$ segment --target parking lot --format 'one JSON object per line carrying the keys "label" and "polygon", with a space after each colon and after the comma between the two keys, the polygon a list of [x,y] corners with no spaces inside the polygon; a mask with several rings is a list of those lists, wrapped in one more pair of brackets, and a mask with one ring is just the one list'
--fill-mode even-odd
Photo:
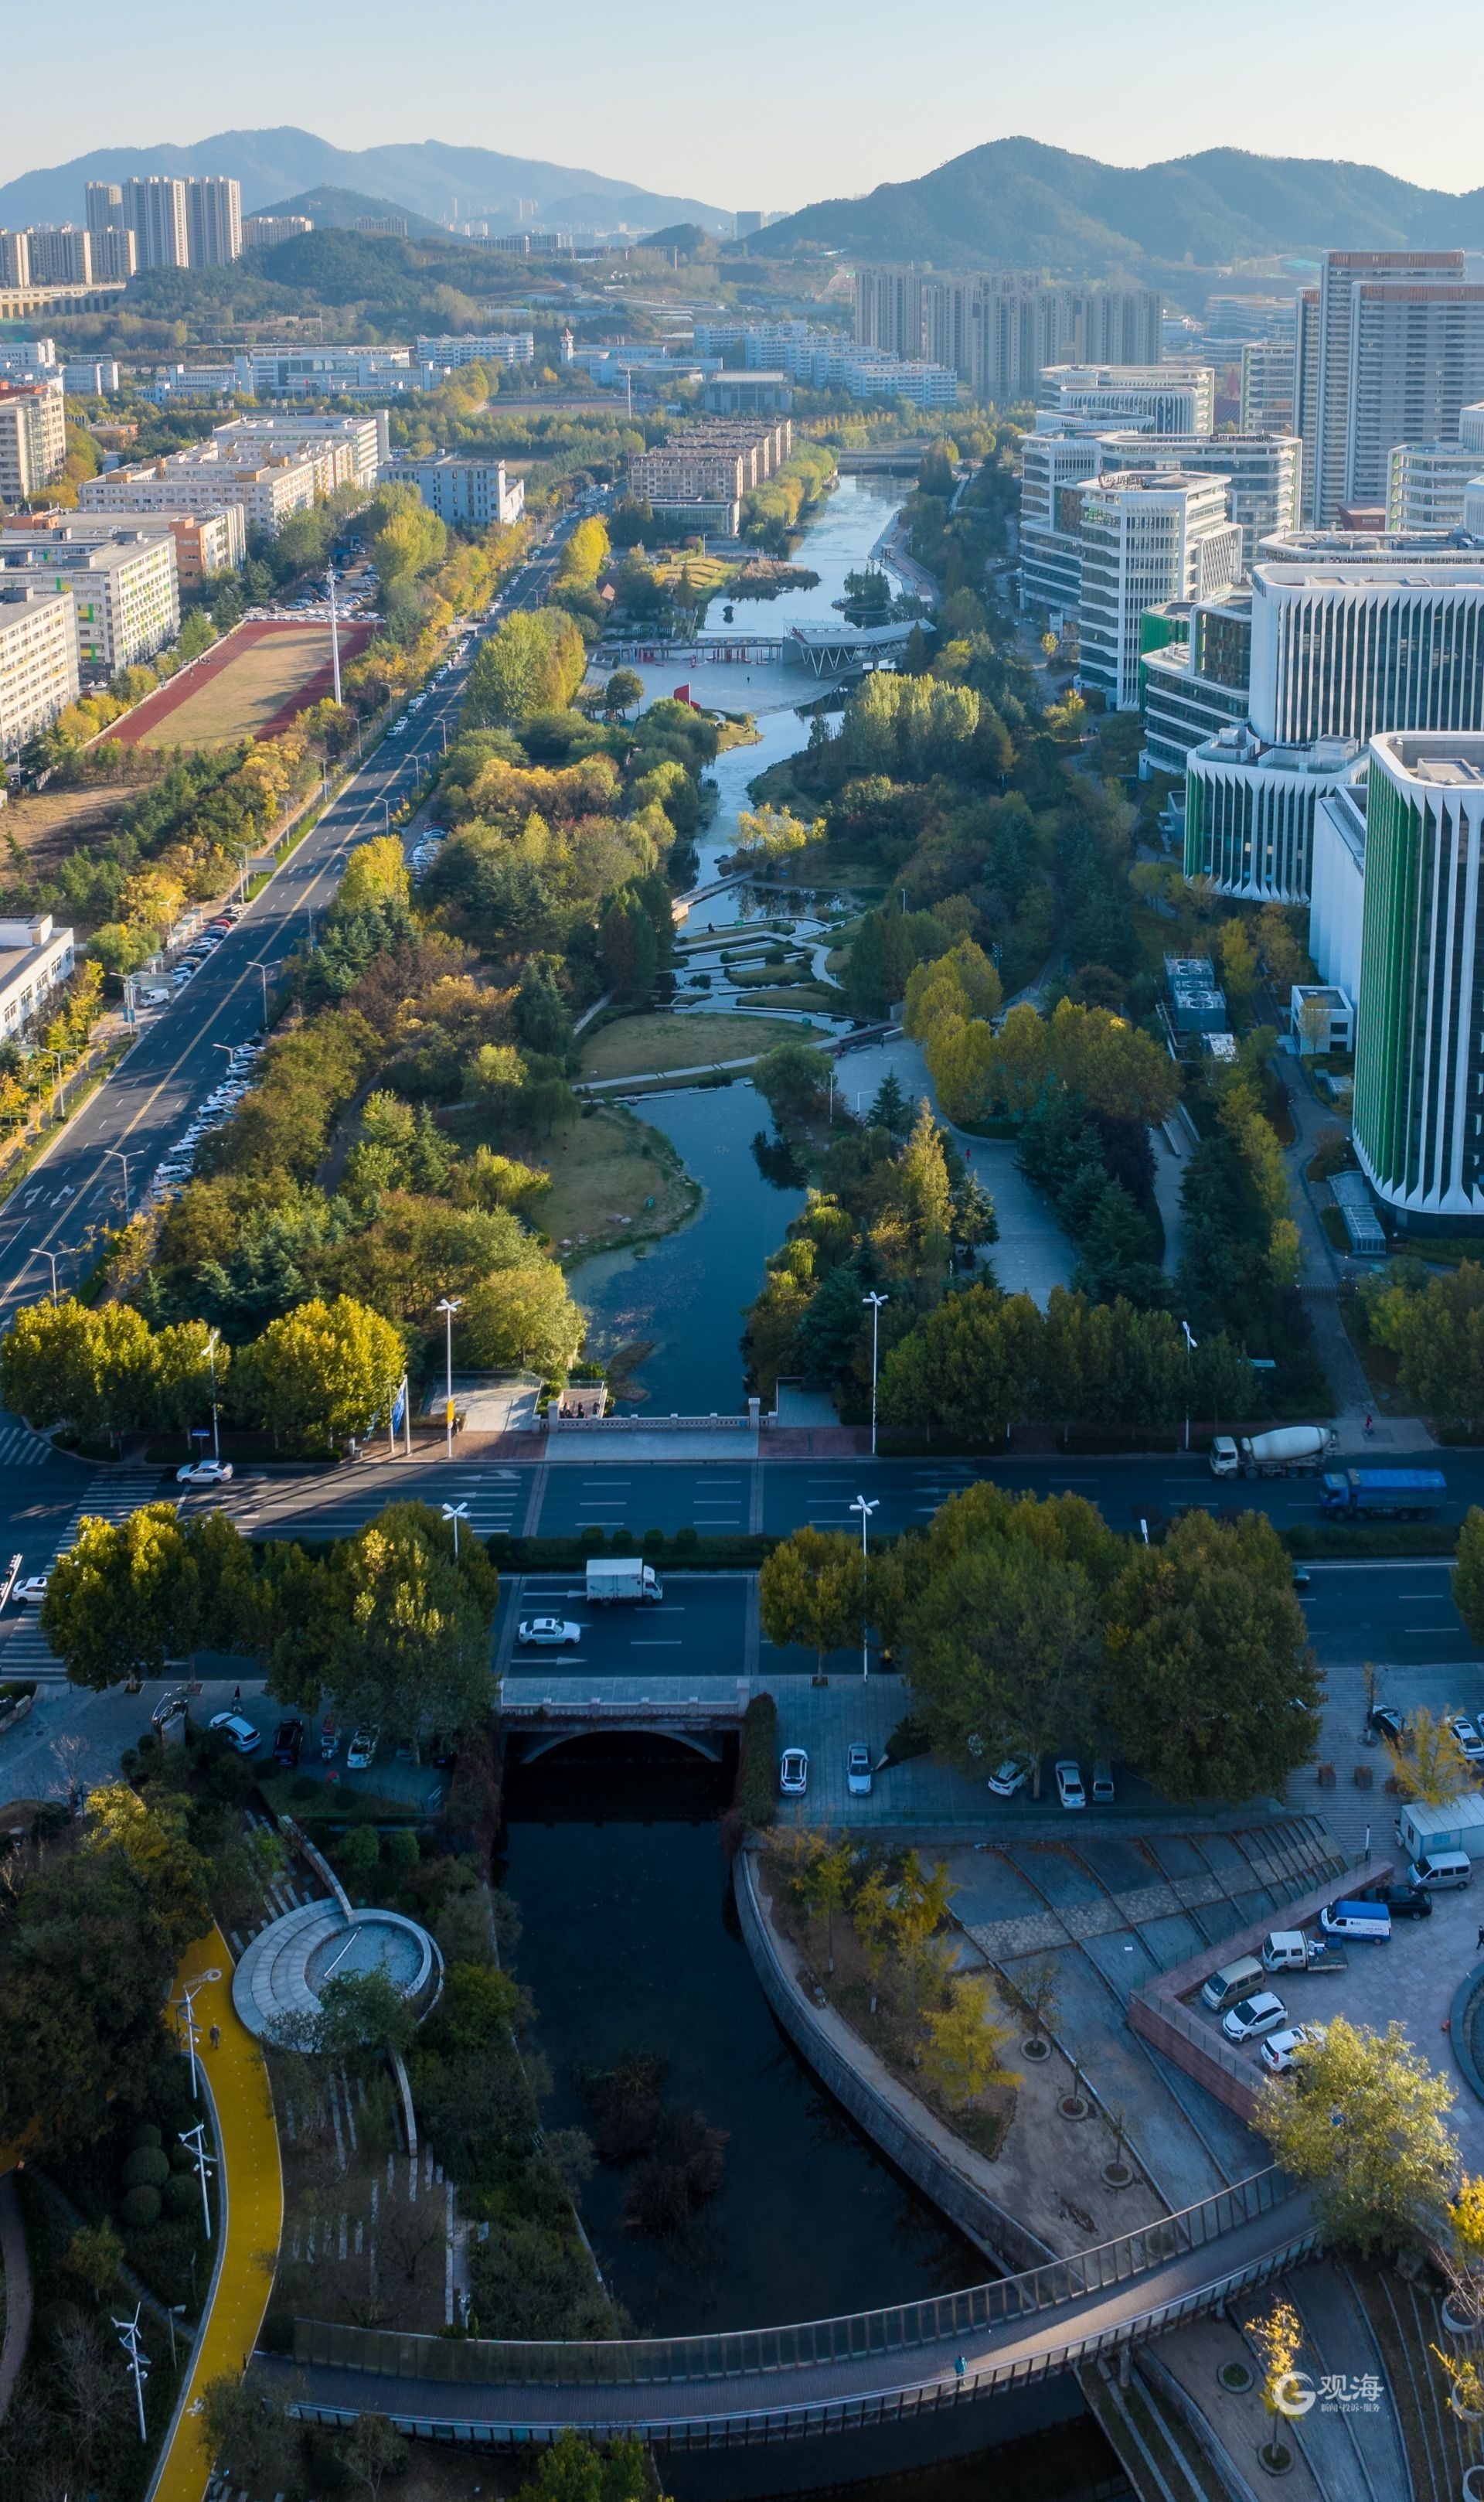
{"label": "parking lot", "polygon": [[[1282,1972],[1254,1986],[1272,1990],[1283,2002],[1291,2025],[1320,2023],[1340,2014],[1357,2027],[1382,2032],[1395,2018],[1414,2045],[1456,2089],[1458,2099],[1450,2117],[1469,2171],[1484,2169],[1484,2106],[1475,2099],[1451,2055],[1450,2026],[1453,1998],[1460,1984],[1484,1958],[1477,1942],[1484,1913],[1483,1880],[1461,1890],[1435,1893],[1431,1918],[1395,1920],[1390,1942],[1373,1945],[1352,1941],[1346,1944],[1347,1969],[1333,1974]],[[1198,1993],[1184,2002],[1194,2015],[1219,2035],[1222,2018],[1204,2006]],[[1259,2041],[1238,2047],[1258,2076],[1265,2076]],[[1396,1881],[1402,1880],[1404,1855],[1398,1845]]]}

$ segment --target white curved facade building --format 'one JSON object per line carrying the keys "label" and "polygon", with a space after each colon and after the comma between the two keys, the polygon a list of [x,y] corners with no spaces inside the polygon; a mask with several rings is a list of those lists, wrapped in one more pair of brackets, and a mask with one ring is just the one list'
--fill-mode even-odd
{"label": "white curved facade building", "polygon": [[1367,786],[1362,968],[1357,1033],[1354,1141],[1362,1168],[1405,1232],[1444,1234],[1484,1218],[1484,736],[1389,733],[1372,739]]}
{"label": "white curved facade building", "polygon": [[1355,744],[1339,740],[1322,741],[1307,747],[1263,747],[1248,729],[1223,734],[1192,751],[1186,761],[1185,876],[1205,876],[1224,894],[1257,902],[1302,903],[1309,901],[1316,811],[1321,799],[1336,789],[1355,763]]}

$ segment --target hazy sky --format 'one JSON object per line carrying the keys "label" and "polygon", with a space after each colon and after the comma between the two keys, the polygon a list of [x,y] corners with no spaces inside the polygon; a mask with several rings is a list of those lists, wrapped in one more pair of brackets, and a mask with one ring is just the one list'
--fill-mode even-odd
{"label": "hazy sky", "polygon": [[1139,164],[1218,144],[1374,163],[1418,182],[1461,191],[1484,183],[1484,129],[1478,108],[1475,8],[1451,0],[1406,10],[1396,0],[1247,0],[1240,8],[1018,0],[854,0],[795,11],[720,7],[715,0],[360,0],[344,9],[275,0],[226,10],[203,0],[152,0],[135,13],[96,0],[71,0],[63,61],[53,14],[3,0],[0,84],[22,108],[0,116],[0,180],[104,145],[196,141],[223,128],[296,123],[347,148],[435,138],[549,159],[730,206],[789,207],[914,176],[992,137],[1020,133],[1119,163]]}

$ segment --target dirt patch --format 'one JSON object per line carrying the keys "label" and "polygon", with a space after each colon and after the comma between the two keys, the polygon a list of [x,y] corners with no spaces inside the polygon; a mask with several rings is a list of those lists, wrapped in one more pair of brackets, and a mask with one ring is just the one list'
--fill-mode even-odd
{"label": "dirt patch", "polygon": [[585,1044],[582,1076],[589,1078],[645,1075],[762,1054],[778,1041],[797,1036],[793,1025],[731,1017],[725,1013],[686,1011],[678,1015],[652,1014],[624,1017],[602,1028]]}
{"label": "dirt patch", "polygon": [[26,852],[32,873],[45,877],[82,846],[114,831],[122,808],[149,787],[154,776],[151,771],[127,782],[64,791],[51,790],[15,798],[0,815],[0,834]]}

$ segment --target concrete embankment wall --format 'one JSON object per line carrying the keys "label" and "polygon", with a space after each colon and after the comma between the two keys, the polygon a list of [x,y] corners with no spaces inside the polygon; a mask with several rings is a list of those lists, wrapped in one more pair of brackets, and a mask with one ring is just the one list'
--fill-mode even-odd
{"label": "concrete embankment wall", "polygon": [[797,1978],[794,1952],[766,1917],[756,1850],[747,1847],[737,1857],[734,1872],[739,1922],[762,1990],[777,2019],[816,2075],[881,2150],[996,2266],[1011,2274],[1029,2269],[1058,2255],[1040,2238],[997,2202],[986,2178],[992,2167],[958,2139],[901,2085],[831,2008],[818,2008]]}

